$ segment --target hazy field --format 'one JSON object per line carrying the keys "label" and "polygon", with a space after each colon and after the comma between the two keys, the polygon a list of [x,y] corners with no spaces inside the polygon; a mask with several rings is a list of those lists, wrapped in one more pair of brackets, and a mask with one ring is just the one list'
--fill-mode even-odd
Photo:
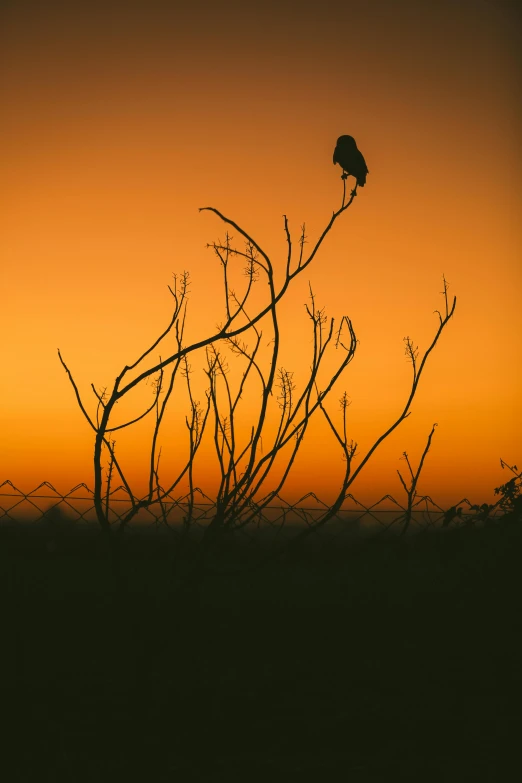
{"label": "hazy field", "polygon": [[207,780],[219,777],[242,780],[297,780],[310,774],[317,779],[381,780],[411,775],[418,780],[503,780],[515,753],[520,691],[520,524],[501,522],[482,528],[464,528],[402,539],[356,538],[345,548],[308,546],[305,552],[259,567],[247,542],[216,554],[206,570],[190,582],[185,579],[193,551],[180,561],[159,537],[129,535],[118,553],[99,536],[74,536],[52,548],[46,536],[3,534],[0,550],[3,643],[0,647],[3,709],[9,731],[4,759],[16,773],[9,780]]}

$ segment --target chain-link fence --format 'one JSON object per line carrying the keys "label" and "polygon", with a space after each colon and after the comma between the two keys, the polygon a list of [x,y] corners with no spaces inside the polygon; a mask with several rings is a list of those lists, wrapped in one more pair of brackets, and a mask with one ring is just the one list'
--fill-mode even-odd
{"label": "chain-link fence", "polygon": [[[411,508],[387,494],[370,505],[366,505],[350,494],[336,514],[320,530],[322,535],[336,538],[369,532],[401,530],[408,519],[409,530],[476,524],[498,516],[501,512],[497,505],[475,505],[465,498],[448,508],[443,508],[429,496],[416,496]],[[29,492],[24,492],[7,479],[0,486],[0,527],[47,525],[66,531],[82,528],[96,529],[97,525],[93,492],[84,482],[61,494],[50,482],[43,482]],[[130,532],[152,528],[170,530],[175,533],[185,530],[189,519],[192,531],[204,531],[216,514],[216,503],[199,488],[192,493],[179,496],[168,495],[139,510],[127,527]],[[280,496],[275,496],[279,502],[264,507],[251,504],[247,510],[249,523],[232,525],[241,536],[255,536],[258,531],[272,531],[286,538],[299,528],[314,527],[329,509],[329,505],[313,493],[308,493],[293,503]],[[114,489],[104,501],[111,524],[118,526],[140,498],[131,498],[124,486]]]}

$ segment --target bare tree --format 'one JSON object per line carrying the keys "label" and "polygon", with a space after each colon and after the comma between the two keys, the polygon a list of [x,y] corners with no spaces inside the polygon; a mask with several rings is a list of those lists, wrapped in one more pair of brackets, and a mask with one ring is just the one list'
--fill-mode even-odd
{"label": "bare tree", "polygon": [[[336,221],[353,203],[357,187],[346,201],[346,183],[344,179],[342,201],[309,253],[305,253],[306,236],[304,224],[295,249],[287,217],[283,215],[286,252],[281,284],[277,285],[274,265],[270,257],[243,228],[211,206],[199,210],[214,212],[226,226],[225,239],[210,244],[223,272],[224,320],[209,337],[192,343],[185,340],[189,277],[185,271],[169,289],[175,303],[168,328],[131,364],[123,367],[110,392],[99,392],[90,384],[96,399],[96,415],[89,414],[69,368],[58,350],[59,357],[73,387],[79,405],[94,433],[94,504],[99,523],[104,532],[112,530],[110,519],[110,489],[115,473],[119,476],[132,505],[115,528],[120,531],[142,510],[157,504],[167,524],[169,498],[182,481],[188,482],[184,521],[185,533],[192,527],[195,501],[194,464],[206,430],[210,428],[219,470],[219,482],[212,517],[203,535],[207,545],[259,518],[259,514],[276,499],[290,473],[313,414],[320,410],[342,450],[346,470],[335,502],[293,541],[297,542],[332,519],[342,506],[351,485],[380,444],[407,417],[428,357],[455,309],[456,298],[449,308],[446,279],[444,283],[445,314],[439,313],[439,329],[419,364],[418,351],[406,337],[406,353],[413,366],[412,386],[405,407],[394,423],[377,439],[353,472],[352,465],[357,446],[347,435],[348,395],[341,396],[342,424],[338,430],[324,404],[334,386],[356,354],[357,341],[351,320],[345,314],[338,324],[317,306],[311,286],[306,311],[313,337],[308,378],[298,393],[290,370],[280,365],[281,337],[279,320],[280,304],[295,279],[309,267]],[[176,382],[185,385],[189,411],[185,419],[188,436],[188,456],[178,474],[168,482],[160,480],[160,433]],[[114,434],[134,424],[150,414],[154,416],[149,462],[148,491],[140,500],[135,497],[116,452]],[[139,385],[149,382],[153,387],[153,401],[144,411],[124,422],[114,423],[115,405]],[[256,383],[261,391],[259,407],[246,439],[238,426],[238,409],[248,384]],[[204,356],[207,385],[204,404],[194,397],[190,359],[198,352]],[[165,338],[174,335],[175,350],[146,369],[140,369]],[[333,372],[323,381],[319,375],[326,351],[334,346],[340,357]],[[252,303],[255,285],[262,277],[266,282],[267,300],[257,306]],[[240,294],[232,286],[232,269],[242,264],[246,281]],[[229,375],[229,357],[242,368],[239,382],[234,384]],[[109,459],[104,491],[102,456],[105,447]],[[235,245],[228,229],[234,229],[245,243],[241,249]],[[278,408],[276,426],[269,426],[269,408]],[[276,462],[280,473],[266,492],[269,477],[273,477]],[[270,349],[268,358],[262,359],[267,337],[268,332]],[[127,379],[132,371],[138,372],[132,380]]]}

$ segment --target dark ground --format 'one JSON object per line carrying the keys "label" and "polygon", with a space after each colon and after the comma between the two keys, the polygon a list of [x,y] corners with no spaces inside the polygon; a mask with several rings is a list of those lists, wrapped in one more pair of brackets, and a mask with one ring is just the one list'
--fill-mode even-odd
{"label": "dark ground", "polygon": [[[398,540],[353,540],[346,546],[330,545],[319,555],[313,543],[298,558],[241,573],[212,571],[195,587],[177,590],[168,542],[133,536],[116,562],[95,540],[63,539],[3,530],[0,538],[2,746],[0,772],[4,781],[68,781],[75,783],[133,780],[152,781],[338,781],[510,781],[520,774],[522,638],[520,590],[521,584],[522,524],[502,521],[485,528],[462,529]],[[229,562],[245,560],[245,551],[228,551]]]}

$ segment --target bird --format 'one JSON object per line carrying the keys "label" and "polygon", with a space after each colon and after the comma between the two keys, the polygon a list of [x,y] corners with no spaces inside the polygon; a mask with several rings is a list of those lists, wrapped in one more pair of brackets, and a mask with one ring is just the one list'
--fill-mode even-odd
{"label": "bird", "polygon": [[358,149],[354,137],[347,135],[342,135],[337,139],[337,143],[333,155],[333,160],[334,166],[337,162],[343,170],[342,178],[346,179],[347,176],[352,175],[356,178],[357,185],[363,187],[366,182],[366,176],[369,172],[364,158],[362,154]]}

